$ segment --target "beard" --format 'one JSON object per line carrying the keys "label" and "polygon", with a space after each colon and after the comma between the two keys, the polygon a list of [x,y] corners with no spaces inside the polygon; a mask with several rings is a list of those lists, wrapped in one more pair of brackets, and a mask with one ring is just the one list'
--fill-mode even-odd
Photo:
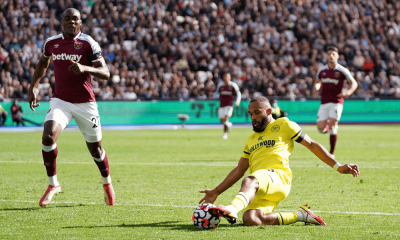
{"label": "beard", "polygon": [[256,132],[263,132],[267,126],[268,124],[268,120],[265,116],[265,118],[263,118],[261,122],[259,122],[255,121],[259,124],[258,125],[257,127],[253,125],[253,131]]}

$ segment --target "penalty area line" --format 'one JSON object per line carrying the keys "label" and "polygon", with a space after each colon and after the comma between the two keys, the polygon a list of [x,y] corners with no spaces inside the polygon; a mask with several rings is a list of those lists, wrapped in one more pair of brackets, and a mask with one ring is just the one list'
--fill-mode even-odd
{"label": "penalty area line", "polygon": [[[320,213],[330,213],[339,214],[360,215],[366,215],[387,216],[400,216],[400,213],[395,213],[373,212],[360,212],[332,211],[323,211],[313,210],[313,212]],[[140,203],[136,204],[130,203],[118,204],[117,202],[116,206],[140,206],[159,207],[163,207],[184,208],[195,208],[198,206],[184,206],[172,205],[152,204],[148,204]],[[83,203],[68,201],[53,201],[52,204],[72,204],[81,205],[79,204],[86,205],[104,205],[104,203],[89,202]],[[38,203],[37,201],[23,200],[8,200],[0,199],[0,202],[7,202],[28,203]],[[288,209],[276,209],[275,212],[283,211],[286,212],[292,212],[296,210]]]}

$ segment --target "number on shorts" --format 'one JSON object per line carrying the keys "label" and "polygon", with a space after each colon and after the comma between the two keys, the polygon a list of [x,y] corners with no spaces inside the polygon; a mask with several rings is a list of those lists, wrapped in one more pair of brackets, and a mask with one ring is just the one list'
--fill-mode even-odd
{"label": "number on shorts", "polygon": [[92,121],[94,125],[93,126],[92,128],[97,128],[99,126],[100,120],[99,122],[99,117],[92,117],[91,121]]}

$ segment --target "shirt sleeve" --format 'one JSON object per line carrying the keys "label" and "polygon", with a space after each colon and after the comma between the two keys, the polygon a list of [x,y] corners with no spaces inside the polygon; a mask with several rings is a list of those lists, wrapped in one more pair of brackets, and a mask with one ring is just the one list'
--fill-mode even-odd
{"label": "shirt sleeve", "polygon": [[250,151],[248,147],[248,142],[251,136],[250,136],[246,142],[242,156],[244,158],[245,158],[249,159],[250,157]]}
{"label": "shirt sleeve", "polygon": [[322,67],[319,67],[319,68],[316,75],[315,76],[314,80],[319,80],[319,75],[322,69]]}
{"label": "shirt sleeve", "polygon": [[303,132],[298,124],[292,121],[289,121],[288,119],[287,124],[288,125],[287,132],[288,136],[290,139],[299,143],[304,139],[305,135],[305,133]]}
{"label": "shirt sleeve", "polygon": [[43,56],[47,58],[48,58],[52,55],[51,54],[49,50],[49,46],[50,48],[49,44],[47,44],[49,40],[48,38],[43,45],[42,52],[43,52]]}
{"label": "shirt sleeve", "polygon": [[345,76],[347,80],[350,80],[352,77],[351,73],[347,68],[343,67],[342,70],[342,72]]}
{"label": "shirt sleeve", "polygon": [[102,58],[102,54],[101,49],[98,43],[94,41],[91,44],[92,49],[93,53],[93,54],[94,55],[90,56],[90,60],[93,62],[100,61]]}
{"label": "shirt sleeve", "polygon": [[232,85],[235,91],[236,97],[236,103],[240,103],[241,97],[241,93],[239,88],[237,84],[233,82],[233,83]]}

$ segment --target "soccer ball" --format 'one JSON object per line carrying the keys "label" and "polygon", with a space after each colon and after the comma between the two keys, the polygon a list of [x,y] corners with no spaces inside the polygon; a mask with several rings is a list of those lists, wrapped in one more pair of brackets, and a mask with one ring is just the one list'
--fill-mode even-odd
{"label": "soccer ball", "polygon": [[218,216],[213,215],[208,212],[208,208],[215,207],[215,205],[208,203],[204,203],[196,207],[192,216],[192,220],[194,224],[195,227],[199,229],[213,229],[217,228],[220,222],[220,217]]}

